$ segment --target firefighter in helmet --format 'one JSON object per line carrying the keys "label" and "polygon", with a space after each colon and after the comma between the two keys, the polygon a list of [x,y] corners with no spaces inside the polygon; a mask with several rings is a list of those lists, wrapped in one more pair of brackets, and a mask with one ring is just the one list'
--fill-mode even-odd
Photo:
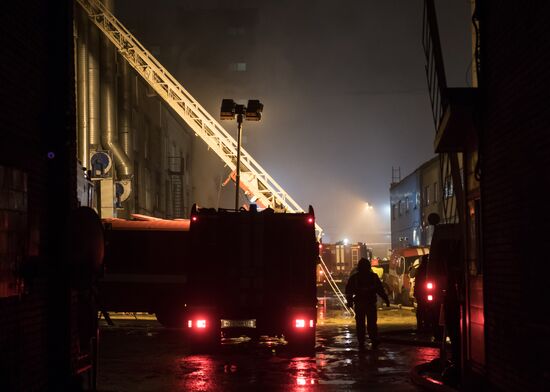
{"label": "firefighter in helmet", "polygon": [[354,306],[355,311],[356,329],[358,343],[360,349],[364,349],[365,339],[365,316],[367,323],[367,332],[372,343],[372,347],[375,348],[379,345],[377,326],[377,294],[381,297],[389,308],[389,299],[377,274],[372,271],[370,261],[365,258],[361,258],[358,263],[357,268],[350,275],[345,289],[348,306]]}

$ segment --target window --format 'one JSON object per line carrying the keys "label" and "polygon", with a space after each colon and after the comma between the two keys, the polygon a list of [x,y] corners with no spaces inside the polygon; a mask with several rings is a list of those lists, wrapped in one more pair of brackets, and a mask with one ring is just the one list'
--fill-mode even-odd
{"label": "window", "polygon": [[454,196],[454,192],[452,178],[451,176],[447,176],[445,180],[444,191],[444,196],[446,199]]}
{"label": "window", "polygon": [[0,298],[18,296],[22,294],[24,289],[23,281],[18,273],[24,260],[30,255],[34,254],[38,246],[38,240],[35,235],[28,236],[29,230],[31,234],[37,230],[33,222],[29,228],[28,219],[28,188],[27,173],[15,168],[0,166],[0,284]]}
{"label": "window", "polygon": [[398,211],[400,217],[403,213],[403,202],[400,200],[398,203]]}
{"label": "window", "polygon": [[391,206],[391,219],[394,220],[396,219],[396,206],[397,205],[393,204]]}
{"label": "window", "polygon": [[238,62],[236,63],[231,63],[230,66],[230,70],[236,72],[245,72],[247,69],[247,63],[245,62]]}
{"label": "window", "polygon": [[408,215],[409,211],[409,199],[407,196],[405,199],[405,211]]}
{"label": "window", "polygon": [[358,253],[359,255],[358,249],[352,249],[352,253],[351,257],[352,265],[355,265],[358,261]]}
{"label": "window", "polygon": [[430,202],[429,191],[429,185],[427,185],[426,187],[425,185],[424,191],[423,202],[423,206],[428,206]]}
{"label": "window", "polygon": [[415,196],[416,196],[415,200],[414,209],[417,209],[420,205],[421,200],[420,193],[421,192],[416,192]]}

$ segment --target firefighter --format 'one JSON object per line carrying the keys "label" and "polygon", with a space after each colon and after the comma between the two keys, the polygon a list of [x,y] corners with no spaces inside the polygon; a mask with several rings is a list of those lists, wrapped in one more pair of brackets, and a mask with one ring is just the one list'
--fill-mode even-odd
{"label": "firefighter", "polygon": [[352,271],[345,288],[347,302],[349,307],[354,306],[355,311],[356,329],[357,338],[360,350],[364,349],[365,339],[365,315],[367,322],[367,331],[372,343],[372,347],[376,348],[379,344],[377,328],[377,294],[383,299],[389,308],[389,299],[377,274],[372,271],[370,261],[365,258],[361,258],[358,263],[356,270]]}

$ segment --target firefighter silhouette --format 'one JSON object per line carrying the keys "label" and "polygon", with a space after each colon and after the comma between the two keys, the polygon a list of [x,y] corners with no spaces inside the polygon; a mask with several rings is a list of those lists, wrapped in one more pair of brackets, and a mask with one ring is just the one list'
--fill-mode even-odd
{"label": "firefighter silhouette", "polygon": [[361,258],[358,263],[357,268],[350,275],[345,289],[348,306],[354,306],[357,338],[360,350],[364,348],[365,340],[365,316],[367,323],[367,331],[373,348],[377,347],[379,343],[377,325],[377,294],[385,301],[387,307],[389,304],[389,299],[377,274],[372,271],[370,261],[365,258]]}

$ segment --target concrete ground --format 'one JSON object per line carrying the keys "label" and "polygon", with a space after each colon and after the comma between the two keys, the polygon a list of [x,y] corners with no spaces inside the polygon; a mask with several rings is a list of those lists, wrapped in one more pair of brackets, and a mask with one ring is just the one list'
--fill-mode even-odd
{"label": "concrete ground", "polygon": [[[412,367],[436,358],[439,352],[435,348],[406,344],[397,344],[388,339],[376,350],[357,351],[355,342],[353,320],[337,312],[330,312],[319,317],[315,355],[302,357],[294,356],[281,341],[274,339],[253,343],[247,339],[232,339],[208,354],[192,353],[179,331],[163,329],[152,316],[127,317],[114,317],[115,327],[102,325],[100,335],[100,357],[98,383],[99,391],[105,392],[124,391],[235,391],[247,390],[286,391],[417,391],[418,387],[411,383],[409,373]],[[409,309],[391,308],[379,311],[379,325],[382,337],[394,335],[399,329],[406,336],[414,326],[414,313]]]}

